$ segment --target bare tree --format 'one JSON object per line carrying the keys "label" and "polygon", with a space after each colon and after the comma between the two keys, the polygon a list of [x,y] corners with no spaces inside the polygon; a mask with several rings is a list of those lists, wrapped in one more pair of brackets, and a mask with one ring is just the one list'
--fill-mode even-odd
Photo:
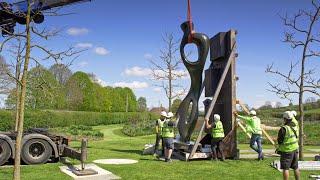
{"label": "bare tree", "polygon": [[8,76],[7,72],[9,72],[9,66],[3,56],[0,56],[0,94],[5,95],[9,94],[10,91],[12,87],[13,83],[12,79]]}
{"label": "bare tree", "polygon": [[[179,41],[175,40],[173,34],[166,34],[162,37],[165,44],[164,48],[160,50],[160,56],[158,61],[150,59],[152,66],[152,76],[154,80],[160,82],[160,85],[155,85],[162,88],[165,92],[168,99],[168,103],[169,111],[171,111],[172,103],[173,99],[177,98],[181,96],[185,93],[185,89],[177,83],[177,79],[178,80],[188,75],[187,73],[180,68],[182,61],[179,54],[177,55],[179,51]],[[178,87],[181,90],[177,90]]]}
{"label": "bare tree", "polygon": [[64,85],[66,84],[67,80],[71,77],[72,73],[70,69],[69,70],[69,65],[70,67],[71,63],[67,64],[58,63],[53,65],[52,65],[49,70],[55,77],[56,79],[59,83],[59,84]]}
{"label": "bare tree", "polygon": [[[299,127],[300,132],[299,141],[299,159],[303,161],[303,153],[304,121],[304,107],[303,102],[305,93],[313,94],[319,97],[320,95],[319,88],[320,90],[320,79],[315,79],[320,77],[315,74],[317,73],[316,69],[311,69],[307,70],[307,62],[315,58],[320,58],[320,51],[319,47],[320,43],[320,32],[316,25],[319,21],[320,15],[320,4],[318,0],[312,0],[312,10],[300,10],[290,18],[288,15],[281,17],[286,28],[285,37],[284,42],[290,44],[292,48],[301,53],[301,59],[296,63],[291,63],[288,72],[281,72],[273,67],[273,65],[269,65],[266,70],[266,72],[276,75],[284,80],[284,84],[273,83],[269,83],[271,88],[270,91],[276,93],[280,97],[292,101],[292,96],[298,95],[299,99],[299,110],[300,114]],[[294,72],[297,67],[299,71],[297,76]]]}
{"label": "bare tree", "polygon": [[[17,102],[16,107],[17,111],[16,122],[17,134],[15,148],[15,155],[14,170],[13,179],[20,180],[21,143],[23,134],[24,118],[25,103],[27,87],[27,83],[28,71],[31,60],[36,64],[40,64],[41,60],[48,60],[52,59],[58,64],[66,58],[73,57],[82,51],[77,51],[72,47],[60,52],[56,52],[46,47],[39,44],[39,41],[51,39],[53,37],[57,36],[60,30],[37,29],[34,23],[35,17],[42,12],[35,12],[31,10],[32,4],[35,2],[32,0],[27,0],[27,14],[20,14],[21,18],[25,19],[25,24],[23,30],[15,33],[10,32],[5,28],[1,27],[0,30],[8,35],[2,42],[0,46],[0,52],[4,51],[4,50],[8,44],[16,41],[20,42],[23,46],[18,49],[16,53],[18,54],[17,58],[20,61],[16,60],[17,64],[15,67],[15,74],[14,71],[8,71],[7,73],[17,84],[16,88],[17,98]],[[38,51],[45,55],[43,57],[33,57],[31,54],[32,51]],[[54,11],[47,11],[48,15],[58,15],[55,9]]]}

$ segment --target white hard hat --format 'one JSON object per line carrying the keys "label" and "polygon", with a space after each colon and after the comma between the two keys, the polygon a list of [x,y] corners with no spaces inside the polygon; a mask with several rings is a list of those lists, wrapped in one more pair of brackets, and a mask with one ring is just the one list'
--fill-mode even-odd
{"label": "white hard hat", "polygon": [[297,112],[295,111],[291,111],[291,113],[294,117],[297,116]]}
{"label": "white hard hat", "polygon": [[292,115],[291,111],[287,111],[283,113],[283,118],[286,119],[291,120],[292,119]]}
{"label": "white hard hat", "polygon": [[255,110],[251,110],[250,113],[250,115],[256,116],[257,114]]}
{"label": "white hard hat", "polygon": [[160,115],[166,117],[167,117],[167,113],[164,111],[162,111]]}
{"label": "white hard hat", "polygon": [[218,114],[214,114],[214,120],[216,121],[220,121],[220,115]]}
{"label": "white hard hat", "polygon": [[169,112],[167,115],[168,118],[171,118],[175,115],[171,112]]}

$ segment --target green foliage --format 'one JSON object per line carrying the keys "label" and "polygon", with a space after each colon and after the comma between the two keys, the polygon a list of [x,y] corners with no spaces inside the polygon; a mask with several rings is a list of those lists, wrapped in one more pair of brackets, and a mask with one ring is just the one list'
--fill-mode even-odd
{"label": "green foliage", "polygon": [[[69,69],[64,65],[56,64],[48,70],[41,66],[36,67],[31,69],[28,74],[27,85],[26,105],[26,109],[41,110],[47,109],[56,110],[70,110],[79,111],[102,112],[136,112],[138,109],[138,103],[134,93],[130,88],[110,87],[103,87],[95,82],[97,82],[93,77],[95,76],[82,72],[77,72],[72,75]],[[13,89],[6,100],[6,105],[8,109],[14,109],[16,101],[16,89]]]}
{"label": "green foliage", "polygon": [[171,107],[173,113],[176,113],[182,101],[182,100],[177,98],[177,99],[174,100],[172,105],[172,109]]}
{"label": "green foliage", "polygon": [[155,119],[152,119],[142,118],[138,116],[134,116],[130,118],[127,123],[123,126],[122,131],[125,135],[132,137],[138,136],[149,135],[155,133]]}
{"label": "green foliage", "polygon": [[110,87],[102,87],[98,84],[93,82],[88,74],[81,72],[77,72],[71,76],[66,85],[67,95],[68,109],[72,110],[83,111],[108,112],[126,112],[128,105],[128,112],[133,112],[137,111],[138,104],[137,103],[136,98],[132,90],[128,88],[122,88],[118,87],[114,88]]}
{"label": "green foliage", "polygon": [[93,111],[96,98],[95,99],[94,93],[93,84],[89,77],[86,73],[82,72],[75,72],[66,83],[67,95],[68,109],[72,110],[85,111]]}
{"label": "green foliage", "polygon": [[[38,127],[39,128],[47,128],[64,127],[68,127],[74,125],[80,125],[91,126],[100,125],[119,124],[127,122],[130,118],[134,117],[138,117],[142,119],[154,119],[157,117],[153,114],[148,112],[143,113],[139,112],[131,112],[125,113],[121,112],[113,113],[88,112],[72,111],[63,111],[41,110],[36,111],[26,111],[25,116],[25,124],[24,122],[25,129],[34,128]],[[13,129],[15,120],[14,119],[14,112],[12,111],[0,110],[0,131],[5,131]]]}
{"label": "green foliage", "polygon": [[[64,94],[64,89],[57,81],[50,71],[46,70],[43,66],[38,66],[33,68],[28,72],[27,83],[27,90],[25,104],[26,109],[60,109],[64,108],[65,101]],[[11,91],[6,103],[10,107],[15,107],[16,97],[16,89]]]}
{"label": "green foliage", "polygon": [[145,97],[139,97],[138,102],[138,111],[143,112],[147,110],[147,102]]}
{"label": "green foliage", "polygon": [[73,140],[79,140],[83,138],[84,137],[97,140],[98,139],[102,139],[104,136],[105,135],[101,132],[92,128],[92,126],[77,125],[73,125],[69,127],[56,128],[51,130],[52,131],[55,133],[62,133],[67,136],[72,136]]}

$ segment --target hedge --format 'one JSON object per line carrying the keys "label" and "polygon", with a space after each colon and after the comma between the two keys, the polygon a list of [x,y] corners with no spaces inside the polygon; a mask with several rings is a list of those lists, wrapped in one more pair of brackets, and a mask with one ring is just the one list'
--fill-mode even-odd
{"label": "hedge", "polygon": [[[25,129],[34,128],[47,128],[64,127],[68,127],[74,125],[78,125],[93,126],[100,125],[119,124],[127,122],[131,118],[138,119],[136,120],[145,119],[156,119],[157,117],[155,114],[147,112],[132,112],[124,113],[126,112],[110,113],[91,112],[69,111],[61,111],[43,110],[41,111],[26,111],[24,125]],[[0,110],[0,131],[12,130],[14,126],[14,120],[15,116],[14,112],[5,110]]]}

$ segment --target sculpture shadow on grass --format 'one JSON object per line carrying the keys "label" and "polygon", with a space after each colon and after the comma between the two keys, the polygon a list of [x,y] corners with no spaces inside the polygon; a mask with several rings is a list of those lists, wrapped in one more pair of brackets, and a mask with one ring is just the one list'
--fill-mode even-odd
{"label": "sculpture shadow on grass", "polygon": [[134,150],[120,149],[110,149],[110,151],[121,152],[122,153],[126,153],[135,154],[142,155],[143,151],[141,150]]}

